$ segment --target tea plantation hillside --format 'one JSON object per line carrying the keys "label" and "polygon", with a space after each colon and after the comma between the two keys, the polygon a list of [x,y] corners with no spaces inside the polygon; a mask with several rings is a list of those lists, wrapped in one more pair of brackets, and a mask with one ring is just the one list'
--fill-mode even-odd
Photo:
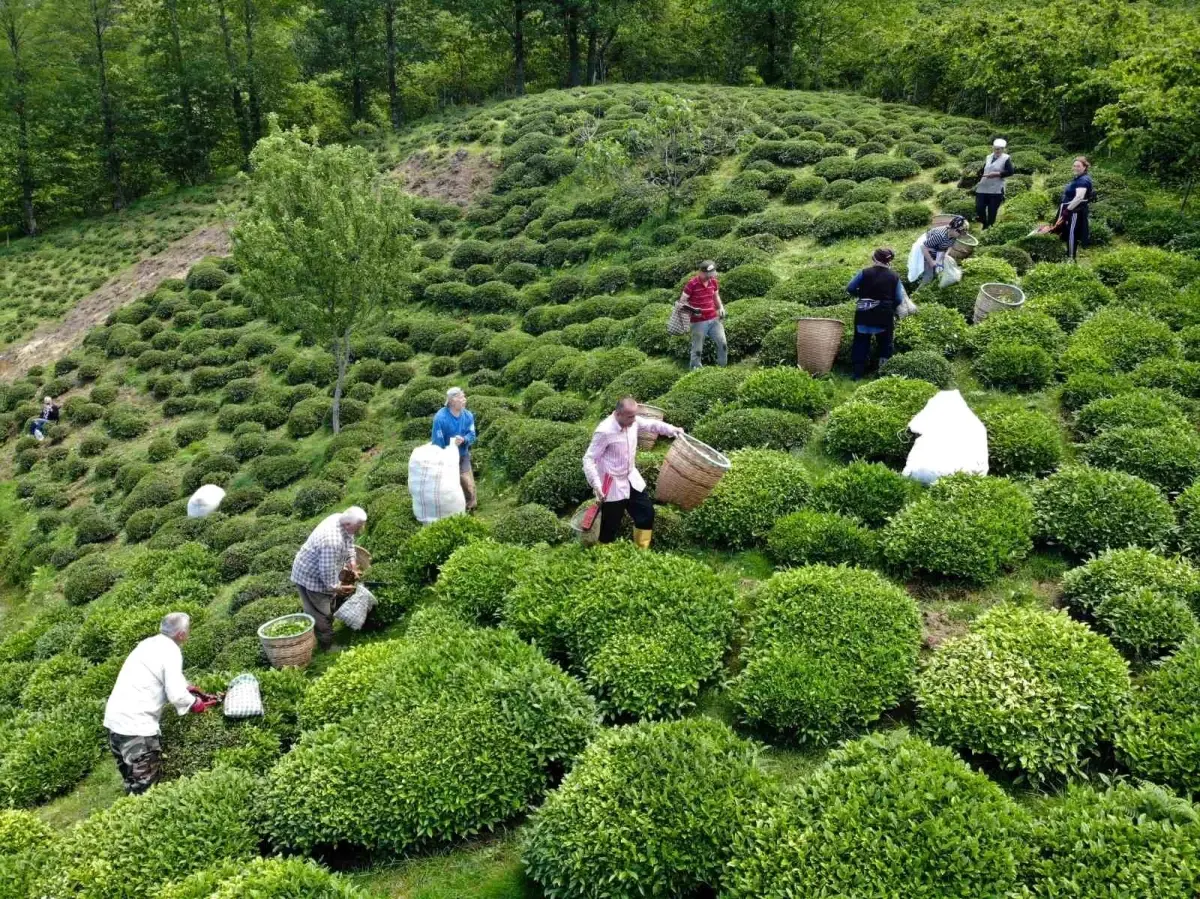
{"label": "tea plantation hillside", "polygon": [[[1176,197],[1098,163],[1092,246],[1071,266],[1056,238],[1029,233],[1052,217],[1073,156],[1031,133],[1006,132],[1016,168],[1001,215],[952,288],[923,287],[884,370],[857,384],[849,378],[847,332],[833,374],[817,379],[796,367],[795,318],[854,319],[845,286],[876,246],[894,246],[899,264],[936,213],[974,214],[973,195],[959,184],[996,136],[990,124],[841,95],[668,85],[562,91],[461,111],[375,147],[380,172],[414,185],[410,301],[355,337],[337,434],[329,426],[337,365],[331,353],[268,319],[232,258],[211,258],[115,312],[73,351],[0,388],[5,483],[0,488],[0,897],[581,897],[688,896],[1191,897],[1200,885],[1200,473],[1200,259]],[[579,546],[566,523],[590,492],[579,464],[592,428],[626,394],[664,409],[666,419],[730,455],[732,469],[696,510],[658,506],[653,549]],[[165,780],[141,797],[124,797],[104,739],[102,707],[126,653],[179,609],[194,620],[184,656],[191,682],[215,691],[245,670],[260,677],[266,717],[163,716]],[[324,515],[360,503],[379,602],[361,633],[338,626],[335,649],[304,670],[268,668],[257,627],[299,607],[288,573],[297,548]],[[480,511],[418,527],[406,485],[408,461],[452,385],[463,386],[476,419]],[[990,475],[953,475],[926,489],[902,477],[912,416],[946,387],[958,388],[989,430]],[[688,338],[667,336],[666,321],[682,284],[707,257],[720,267],[731,364],[687,372]],[[970,324],[983,282],[1021,285],[1025,307]],[[203,483],[228,491],[218,514],[189,520],[186,499]],[[39,442],[27,430],[44,394],[62,403],[62,417]],[[637,461],[653,488],[669,446],[665,438]],[[470,202],[449,173],[466,165],[481,174]]]}

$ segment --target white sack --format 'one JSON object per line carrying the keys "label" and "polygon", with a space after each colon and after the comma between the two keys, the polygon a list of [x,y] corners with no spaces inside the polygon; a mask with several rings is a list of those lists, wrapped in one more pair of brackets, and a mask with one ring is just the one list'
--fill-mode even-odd
{"label": "white sack", "polygon": [[203,518],[217,511],[225,496],[225,491],[218,486],[211,484],[206,484],[197,489],[190,498],[187,505],[187,517],[192,518]]}
{"label": "white sack", "polygon": [[957,390],[938,392],[909,423],[908,429],[919,436],[908,456],[903,475],[925,484],[932,484],[941,477],[960,472],[986,475],[988,471],[988,453],[986,429],[977,416],[973,413]]}
{"label": "white sack", "polygon": [[459,473],[459,449],[454,443],[444,449],[431,443],[414,448],[409,461],[408,488],[412,497],[414,517],[423,524],[429,524],[440,519],[465,512],[466,504]]}
{"label": "white sack", "polygon": [[951,286],[960,282],[962,278],[962,271],[956,260],[948,254],[943,257],[943,270],[939,279],[939,287],[945,288]]}
{"label": "white sack", "polygon": [[922,250],[926,235],[922,234],[913,244],[908,257],[908,281],[915,284],[921,277],[924,271],[925,262]]}
{"label": "white sack", "polygon": [[226,693],[223,708],[225,716],[231,718],[243,718],[261,716],[265,714],[258,680],[253,674],[243,673],[233,678]]}
{"label": "white sack", "polygon": [[340,605],[333,616],[344,623],[353,630],[360,630],[364,625],[370,611],[375,606],[377,601],[373,594],[365,586],[358,584],[355,592]]}

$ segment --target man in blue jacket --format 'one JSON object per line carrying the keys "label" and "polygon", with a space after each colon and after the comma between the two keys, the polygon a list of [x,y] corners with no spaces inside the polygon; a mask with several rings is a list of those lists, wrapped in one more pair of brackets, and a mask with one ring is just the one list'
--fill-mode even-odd
{"label": "man in blue jacket", "polygon": [[439,447],[446,447],[453,443],[458,446],[460,457],[460,478],[466,502],[466,508],[469,512],[477,507],[475,485],[471,464],[470,447],[477,438],[473,414],[465,409],[467,398],[460,387],[450,387],[444,407],[434,416],[432,428],[432,442]]}

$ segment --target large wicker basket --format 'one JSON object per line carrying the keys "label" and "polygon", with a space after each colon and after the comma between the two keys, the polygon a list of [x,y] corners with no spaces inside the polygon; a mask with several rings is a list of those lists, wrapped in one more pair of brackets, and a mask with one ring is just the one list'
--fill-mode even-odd
{"label": "large wicker basket", "polygon": [[730,467],[730,462],[722,453],[685,433],[675,439],[662,464],[657,482],[656,497],[659,501],[673,503],[686,510],[694,509],[703,502]]}
{"label": "large wicker basket", "polygon": [[978,239],[968,234],[965,234],[958,237],[948,250],[949,255],[958,260],[964,260],[970,257],[979,245]]}
{"label": "large wicker basket", "polygon": [[[266,657],[274,668],[295,667],[306,667],[311,661],[316,643],[314,626],[315,622],[312,616],[301,612],[283,616],[270,620],[259,627],[258,634]],[[266,635],[267,629],[278,622],[301,620],[307,624],[307,629],[301,634],[283,637],[271,637]]]}
{"label": "large wicker basket", "polygon": [[950,213],[937,213],[932,217],[931,227],[937,228],[949,225],[958,215]]}
{"label": "large wicker basket", "polygon": [[[663,409],[645,404],[637,404],[637,416],[658,421],[664,420],[665,415]],[[658,435],[652,431],[639,429],[638,434],[638,450],[645,451],[652,449],[656,443]]]}
{"label": "large wicker basket", "polygon": [[828,318],[801,318],[797,320],[796,339],[797,362],[799,366],[814,375],[827,374],[832,368],[842,341],[845,325],[841,320]]}
{"label": "large wicker basket", "polygon": [[977,324],[984,320],[990,313],[1001,310],[1019,309],[1025,301],[1025,295],[1021,289],[1013,285],[989,282],[982,285],[978,292],[973,314],[973,322]]}

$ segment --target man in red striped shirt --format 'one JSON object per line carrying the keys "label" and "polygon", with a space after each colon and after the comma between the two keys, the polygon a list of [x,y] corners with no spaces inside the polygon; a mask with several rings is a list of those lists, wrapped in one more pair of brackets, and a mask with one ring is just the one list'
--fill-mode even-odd
{"label": "man in red striped shirt", "polygon": [[717,347],[717,366],[725,366],[727,362],[727,343],[723,325],[725,311],[719,295],[719,284],[716,274],[716,264],[710,259],[701,263],[699,273],[687,282],[679,300],[691,308],[691,349],[689,370],[701,367],[701,357],[706,337],[712,337]]}

